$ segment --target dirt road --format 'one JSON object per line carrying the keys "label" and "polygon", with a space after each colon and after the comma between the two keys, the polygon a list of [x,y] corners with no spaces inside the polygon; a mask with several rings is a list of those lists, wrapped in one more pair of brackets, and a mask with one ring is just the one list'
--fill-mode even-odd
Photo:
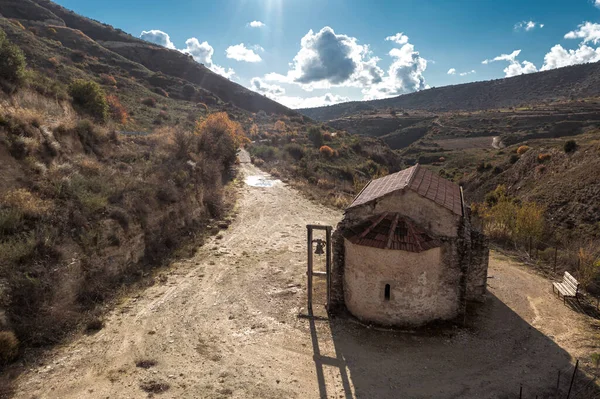
{"label": "dirt road", "polygon": [[[336,224],[341,214],[308,201],[294,190],[278,181],[269,187],[244,186],[240,191],[238,219],[228,229],[201,248],[194,257],[171,268],[167,279],[124,301],[107,316],[105,328],[94,335],[85,335],[53,351],[45,362],[22,373],[17,382],[16,398],[143,398],[151,396],[166,398],[451,398],[491,398],[515,396],[521,382],[529,396],[542,393],[556,382],[556,369],[568,367],[571,359],[569,352],[581,357],[593,343],[584,317],[574,312],[552,297],[550,283],[495,254],[491,263],[490,295],[486,304],[471,310],[466,329],[419,334],[385,331],[364,327],[346,318],[308,320],[297,315],[305,313],[305,224]],[[240,167],[246,176],[263,174],[248,162]]]}

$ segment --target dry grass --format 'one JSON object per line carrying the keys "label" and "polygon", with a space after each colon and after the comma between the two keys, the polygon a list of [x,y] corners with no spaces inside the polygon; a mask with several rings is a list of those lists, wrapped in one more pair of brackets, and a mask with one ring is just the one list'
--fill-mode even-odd
{"label": "dry grass", "polygon": [[12,190],[5,194],[1,200],[1,204],[7,207],[15,209],[30,217],[40,217],[46,215],[52,208],[52,202],[47,200],[42,200],[26,189],[15,189],[17,190]]}

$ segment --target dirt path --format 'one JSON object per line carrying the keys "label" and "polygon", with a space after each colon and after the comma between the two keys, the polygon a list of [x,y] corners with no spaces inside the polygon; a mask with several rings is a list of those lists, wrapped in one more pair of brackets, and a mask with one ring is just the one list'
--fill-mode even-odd
{"label": "dirt path", "polygon": [[[224,233],[202,247],[194,257],[173,267],[166,282],[158,283],[118,306],[107,318],[106,327],[95,335],[85,336],[53,351],[45,363],[22,374],[17,382],[16,398],[144,398],[150,396],[144,389],[159,392],[153,396],[164,398],[333,398],[461,397],[495,398],[517,393],[520,382],[533,395],[554,384],[557,369],[570,365],[570,353],[583,356],[592,343],[585,319],[553,299],[549,282],[495,254],[491,262],[490,296],[487,303],[471,312],[469,324],[477,327],[425,334],[383,331],[364,327],[346,318],[309,320],[298,316],[305,306],[305,224],[336,224],[342,214],[310,202],[280,181],[268,188],[245,186],[240,193],[238,218]],[[247,176],[263,174],[249,163],[242,163],[242,172]],[[135,366],[140,360],[156,364],[146,368]]]}

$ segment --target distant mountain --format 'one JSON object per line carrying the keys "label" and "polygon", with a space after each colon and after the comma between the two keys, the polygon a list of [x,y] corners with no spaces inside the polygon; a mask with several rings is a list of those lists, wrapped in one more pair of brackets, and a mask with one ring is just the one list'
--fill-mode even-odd
{"label": "distant mountain", "polygon": [[447,111],[464,110],[468,111],[519,106],[523,104],[536,103],[561,99],[583,98],[600,95],[600,63],[590,63],[508,78],[434,88],[387,99],[368,101],[358,101],[345,103],[324,107],[302,109],[298,110],[305,115],[320,121],[326,121],[340,118],[361,112],[389,108],[406,110]]}
{"label": "distant mountain", "polygon": [[[171,50],[142,40],[132,36],[121,30],[79,15],[49,0],[0,0],[0,16],[33,28],[39,36],[57,41],[63,46],[76,51],[91,52],[102,61],[112,62],[116,60],[122,68],[147,80],[152,79],[149,83],[156,87],[167,88],[176,93],[181,91],[185,83],[188,82],[211,93],[223,102],[228,103],[251,112],[263,111],[276,114],[295,115],[296,112],[266,97],[256,93],[213,72],[205,66],[194,61],[192,57],[175,50]],[[27,50],[27,45],[20,39],[26,39],[31,45],[31,37],[15,36],[8,31],[9,37]],[[30,60],[39,57],[33,45],[28,55]]]}

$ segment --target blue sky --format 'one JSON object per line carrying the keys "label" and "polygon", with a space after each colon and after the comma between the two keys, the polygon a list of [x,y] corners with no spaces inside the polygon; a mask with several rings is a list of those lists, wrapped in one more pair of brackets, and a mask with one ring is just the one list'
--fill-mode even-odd
{"label": "blue sky", "polygon": [[[145,31],[143,38],[191,53],[199,62],[243,85],[293,107],[324,105],[342,101],[389,97],[422,89],[474,81],[494,79],[579,63],[600,60],[600,0],[385,0],[175,0],[167,1],[129,0],[56,0],[62,5],[79,13],[122,29],[138,37]],[[253,20],[262,23],[255,27],[249,25]]]}

